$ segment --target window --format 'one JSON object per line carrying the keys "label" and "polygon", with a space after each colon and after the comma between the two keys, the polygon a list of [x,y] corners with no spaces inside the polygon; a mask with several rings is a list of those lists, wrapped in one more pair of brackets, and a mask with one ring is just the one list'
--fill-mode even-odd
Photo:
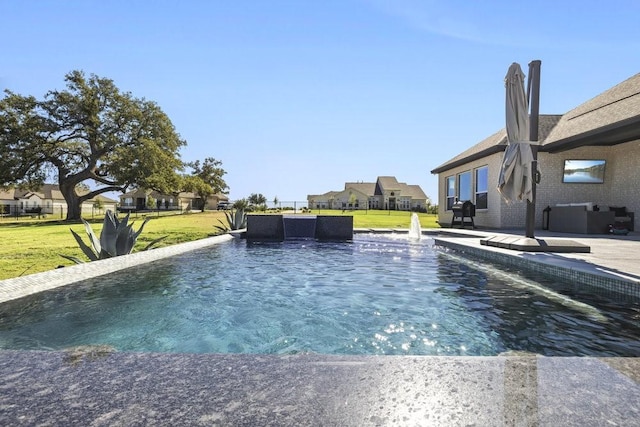
{"label": "window", "polygon": [[488,167],[484,166],[475,170],[475,204],[477,209],[488,209]]}
{"label": "window", "polygon": [[458,199],[461,201],[468,201],[472,200],[472,176],[470,171],[462,173],[458,175],[458,186],[459,184],[458,193]]}
{"label": "window", "polygon": [[446,178],[446,196],[447,194],[446,202],[446,206],[447,210],[451,210],[452,207],[455,202],[456,193],[455,176],[451,176]]}

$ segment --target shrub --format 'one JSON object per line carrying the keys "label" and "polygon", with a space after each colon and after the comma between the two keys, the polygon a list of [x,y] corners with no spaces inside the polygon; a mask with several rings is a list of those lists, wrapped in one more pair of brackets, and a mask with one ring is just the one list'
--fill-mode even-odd
{"label": "shrub", "polygon": [[230,230],[236,230],[246,228],[247,220],[247,216],[244,210],[240,209],[235,210],[237,211],[225,211],[225,214],[227,222],[226,225],[222,220],[218,220],[221,225],[213,225],[219,232],[224,233]]}
{"label": "shrub", "polygon": [[[82,219],[85,226],[85,230],[88,236],[91,246],[87,245],[77,233],[72,230],[70,230],[84,254],[92,261],[114,257],[129,254],[132,252],[138,237],[143,230],[144,226],[151,218],[145,218],[138,231],[133,231],[133,223],[128,224],[129,214],[127,214],[123,220],[119,221],[117,217],[111,210],[107,210],[104,217],[103,226],[99,240],[88,222]],[[147,250],[168,236],[164,236],[151,242],[142,250]],[[61,256],[79,264],[84,262],[76,257],[61,254]]]}

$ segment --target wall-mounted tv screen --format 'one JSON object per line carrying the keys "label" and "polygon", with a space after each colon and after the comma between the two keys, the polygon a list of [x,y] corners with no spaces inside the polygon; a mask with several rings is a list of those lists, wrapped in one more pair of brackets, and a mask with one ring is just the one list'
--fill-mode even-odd
{"label": "wall-mounted tv screen", "polygon": [[604,181],[606,160],[564,160],[563,179],[563,183],[603,183]]}

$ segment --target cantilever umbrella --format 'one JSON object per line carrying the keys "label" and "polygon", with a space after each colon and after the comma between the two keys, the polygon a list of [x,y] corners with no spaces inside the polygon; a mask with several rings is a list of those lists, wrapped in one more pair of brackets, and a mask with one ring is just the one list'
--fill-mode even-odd
{"label": "cantilever umbrella", "polygon": [[519,64],[513,63],[509,68],[505,78],[506,94],[506,129],[508,144],[504,154],[498,181],[498,190],[507,203],[525,200],[533,201],[533,174],[532,163],[534,159],[529,139],[530,135],[529,126],[528,104],[524,89],[524,75]]}

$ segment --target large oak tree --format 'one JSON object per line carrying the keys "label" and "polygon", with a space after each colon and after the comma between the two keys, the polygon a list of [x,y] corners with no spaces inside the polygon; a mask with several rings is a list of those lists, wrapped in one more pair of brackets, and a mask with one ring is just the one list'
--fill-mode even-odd
{"label": "large oak tree", "polygon": [[[49,177],[55,177],[68,206],[67,219],[80,219],[82,202],[99,194],[112,191],[125,191],[130,187],[149,188],[168,194],[180,189],[180,177],[177,172],[184,168],[178,150],[187,143],[182,140],[168,117],[156,103],[121,92],[111,80],[93,75],[87,78],[82,71],[73,71],[65,76],[66,90],[48,92],[42,100],[5,91],[5,97],[0,100],[0,186],[20,186],[35,189]],[[79,185],[91,183],[92,190],[87,193],[77,191]]]}

